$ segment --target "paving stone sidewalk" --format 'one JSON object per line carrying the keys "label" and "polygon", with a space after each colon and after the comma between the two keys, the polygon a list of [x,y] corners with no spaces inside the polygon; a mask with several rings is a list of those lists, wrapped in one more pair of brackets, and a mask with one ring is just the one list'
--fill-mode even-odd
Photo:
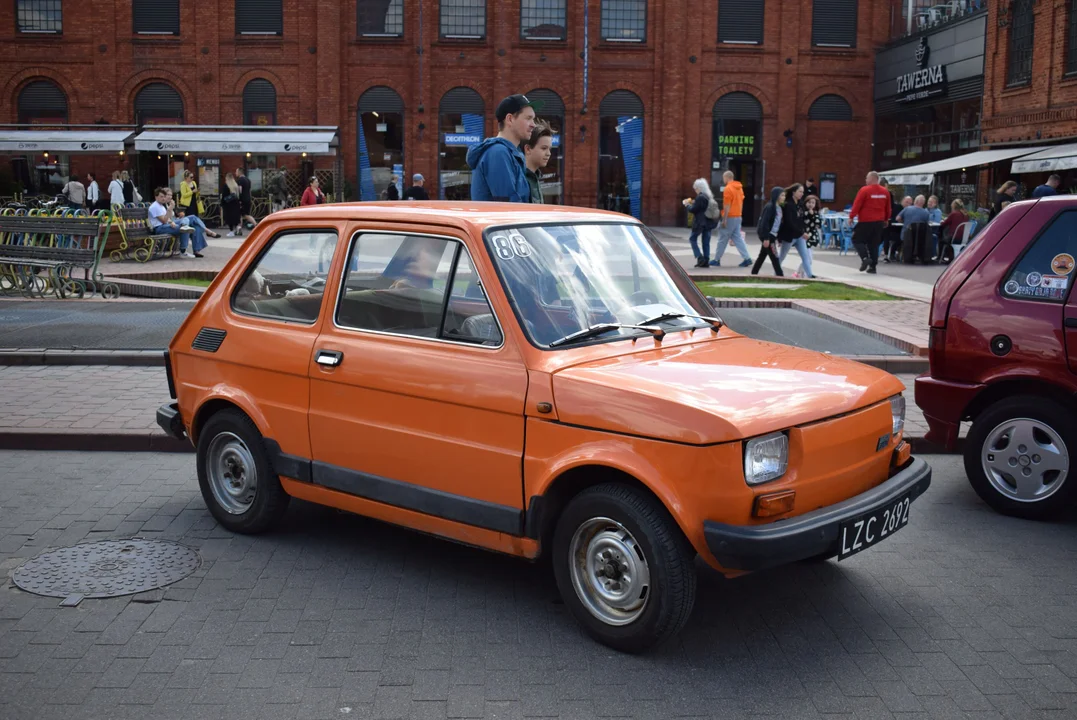
{"label": "paving stone sidewalk", "polygon": [[[92,432],[97,433],[164,435],[155,421],[157,407],[169,400],[166,377],[163,368],[100,366],[0,366],[0,397],[4,397],[5,412],[0,415],[0,433],[54,431],[66,433]],[[907,388],[907,437],[922,437],[928,428],[912,397],[914,375],[897,375]]]}
{"label": "paving stone sidewalk", "polygon": [[1077,715],[1077,538],[1073,523],[1030,523],[996,515],[969,488],[956,457],[930,457],[936,475],[930,491],[913,505],[909,525],[877,547],[841,563],[799,564],[727,581],[701,566],[696,607],[682,635],[653,654],[634,658],[616,653],[585,639],[558,599],[547,568],[483,552],[335,511],[294,501],[280,530],[256,537],[234,535],[219,528],[202,504],[190,455],[53,453],[0,451],[0,568],[7,572],[47,549],[86,541],[138,537],[180,542],[199,551],[203,564],[192,576],[160,592],[59,607],[57,599],[28,595],[5,580],[0,589],[0,716],[3,720],[362,718],[698,718],[911,720],[965,718],[1067,720]]}

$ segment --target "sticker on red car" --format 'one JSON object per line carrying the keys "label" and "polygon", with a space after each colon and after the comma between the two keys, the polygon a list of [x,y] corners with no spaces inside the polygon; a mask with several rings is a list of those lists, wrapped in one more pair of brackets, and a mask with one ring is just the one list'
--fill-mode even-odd
{"label": "sticker on red car", "polygon": [[1069,275],[1073,270],[1075,266],[1075,260],[1074,256],[1068,253],[1060,253],[1053,258],[1051,262],[1051,267],[1053,272],[1058,275]]}
{"label": "sticker on red car", "polygon": [[1040,286],[1046,288],[1066,290],[1068,283],[1068,277],[1064,275],[1044,275]]}

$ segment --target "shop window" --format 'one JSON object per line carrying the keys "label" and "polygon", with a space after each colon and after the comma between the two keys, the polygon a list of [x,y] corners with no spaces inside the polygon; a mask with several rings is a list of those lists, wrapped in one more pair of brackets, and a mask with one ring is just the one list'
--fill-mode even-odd
{"label": "shop window", "polygon": [[481,40],[486,38],[486,0],[440,0],[440,36],[445,39],[462,39]]}
{"label": "shop window", "polygon": [[66,124],[68,116],[68,103],[65,93],[53,82],[46,80],[36,80],[23,87],[18,96],[17,103],[19,123],[38,123],[47,120]]}
{"label": "shop window", "polygon": [[1077,73],[1077,0],[1071,0],[1069,4],[1067,23],[1067,50],[1065,70],[1066,74]]}
{"label": "shop window", "polygon": [[358,26],[358,35],[362,37],[403,37],[403,10],[404,0],[357,0]]}
{"label": "shop window", "polygon": [[646,42],[647,6],[647,0],[601,0],[601,17],[600,30],[602,39],[607,41],[624,42]]}
{"label": "shop window", "polygon": [[179,0],[134,0],[132,5],[133,19],[133,32],[137,34],[166,35],[178,35],[180,23],[179,8]]}
{"label": "shop window", "polygon": [[845,121],[851,121],[853,117],[852,109],[848,102],[841,96],[833,94],[826,94],[814,101],[809,110],[809,119],[814,120]]}
{"label": "shop window", "polygon": [[1007,74],[1007,86],[1015,86],[1029,84],[1031,77],[1034,31],[1033,0],[1013,0],[1009,33],[1009,42]]}
{"label": "shop window", "polygon": [[57,34],[62,33],[62,0],[16,0],[16,21],[18,33],[50,33]]}
{"label": "shop window", "polygon": [[718,42],[733,44],[762,44],[763,40],[764,18],[764,0],[723,0],[719,3],[718,24]]}
{"label": "shop window", "polygon": [[813,5],[812,36],[812,45],[818,47],[840,47],[851,48],[856,47],[858,0],[814,0]]}
{"label": "shop window", "polygon": [[566,36],[566,0],[521,0],[520,9],[521,13],[520,30],[522,39],[537,40],[564,40]]}
{"label": "shop window", "polygon": [[281,35],[283,30],[283,23],[282,0],[236,0],[235,5],[236,27],[236,35]]}

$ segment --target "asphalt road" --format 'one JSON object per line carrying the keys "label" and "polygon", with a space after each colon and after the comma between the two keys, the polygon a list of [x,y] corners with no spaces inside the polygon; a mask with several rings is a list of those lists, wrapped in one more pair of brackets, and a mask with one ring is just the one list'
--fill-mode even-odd
{"label": "asphalt road", "polygon": [[630,658],[597,645],[583,636],[557,597],[547,568],[469,548],[328,509],[293,502],[280,529],[255,538],[223,532],[203,507],[191,455],[0,452],[0,566],[9,571],[46,549],[95,540],[136,537],[180,542],[200,552],[202,566],[190,577],[151,597],[86,600],[73,609],[4,584],[0,589],[0,717],[10,720],[57,718],[573,718],[997,718],[1069,719],[1077,713],[1077,520],[1037,524],[996,515],[974,496],[955,457],[928,457],[936,472],[931,489],[911,506],[909,525],[882,543],[841,563],[798,564],[726,581],[702,565],[696,606],[684,633],[651,655]]}
{"label": "asphalt road", "polygon": [[[155,349],[167,347],[176,330],[189,312],[194,303],[177,301],[128,301],[118,302],[96,301],[0,301],[0,348],[109,349]],[[720,314],[735,330],[753,338],[798,346],[839,355],[905,355],[898,348],[843,325],[794,310],[782,309],[737,309],[723,309]]]}

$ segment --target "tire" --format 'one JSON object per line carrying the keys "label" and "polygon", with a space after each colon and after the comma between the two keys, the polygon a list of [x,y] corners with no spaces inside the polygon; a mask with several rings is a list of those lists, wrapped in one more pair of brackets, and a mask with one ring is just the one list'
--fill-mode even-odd
{"label": "tire", "polygon": [[976,418],[968,435],[964,457],[966,473],[973,488],[984,501],[1000,513],[1028,519],[1041,519],[1053,516],[1072,506],[1077,496],[1077,479],[1074,475],[1074,460],[1077,456],[1077,417],[1068,409],[1046,398],[1020,396],[1000,401],[990,406]]}
{"label": "tire", "polygon": [[263,445],[263,438],[254,423],[242,412],[230,408],[216,413],[207,421],[199,436],[197,451],[197,467],[200,490],[208,509],[219,524],[231,531],[244,534],[255,534],[267,531],[279,522],[291,498],[283,490],[278,476],[274,474]]}
{"label": "tire", "polygon": [[[617,650],[629,653],[641,653],[661,644],[680,631],[690,616],[696,592],[695,552],[663,505],[649,493],[618,483],[606,483],[586,489],[570,501],[560,516],[554,533],[552,559],[556,582],[564,602],[576,619],[595,640]],[[601,580],[587,581],[592,575],[578,558],[601,560],[603,551],[609,553]],[[624,596],[613,600],[619,607],[605,603],[595,590],[600,583]],[[634,579],[635,583],[623,583],[626,577]]]}

